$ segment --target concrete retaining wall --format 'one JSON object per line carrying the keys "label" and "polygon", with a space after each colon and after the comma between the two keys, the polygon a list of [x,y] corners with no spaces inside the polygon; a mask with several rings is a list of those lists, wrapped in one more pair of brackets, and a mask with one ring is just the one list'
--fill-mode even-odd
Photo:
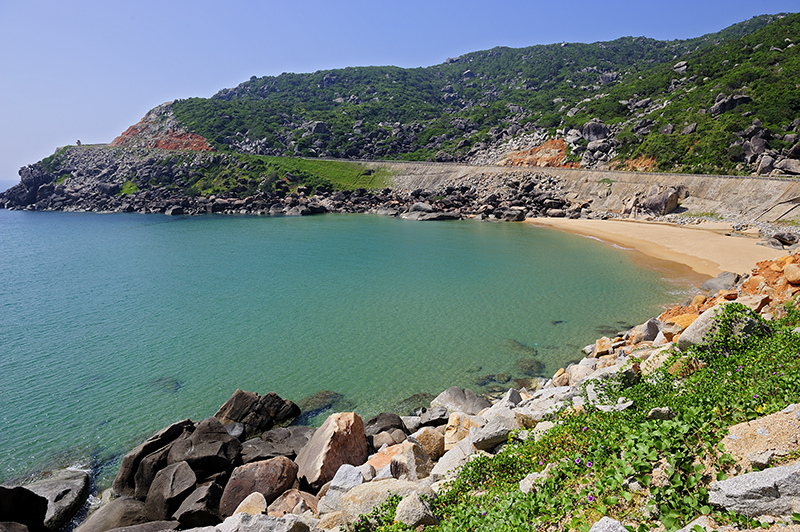
{"label": "concrete retaining wall", "polygon": [[800,220],[800,178],[718,176],[605,171],[577,169],[477,166],[443,163],[370,163],[390,167],[395,171],[394,186],[406,190],[422,188],[429,189],[470,176],[517,172],[546,174],[559,177],[564,183],[564,192],[571,200],[590,201],[593,209],[620,211],[631,198],[637,195],[642,199],[656,188],[662,189],[668,186],[685,185],[689,195],[681,201],[681,211],[691,214],[712,213],[740,216],[751,221],[779,221]]}

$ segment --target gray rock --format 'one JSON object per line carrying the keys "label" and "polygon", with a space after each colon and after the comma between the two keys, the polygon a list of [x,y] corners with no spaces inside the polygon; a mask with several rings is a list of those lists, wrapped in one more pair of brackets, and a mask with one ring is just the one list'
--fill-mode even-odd
{"label": "gray rock", "polygon": [[435,398],[431,403],[431,408],[444,407],[451,413],[456,412],[463,412],[467,414],[474,415],[479,414],[482,409],[490,407],[491,403],[484,399],[479,397],[470,389],[461,389],[456,386],[453,386],[444,391]]}
{"label": "gray rock", "polygon": [[403,422],[408,433],[412,433],[419,429],[421,425],[421,420],[420,416],[400,416]]}
{"label": "gray rock", "polygon": [[311,529],[308,524],[304,522],[300,516],[288,514],[283,517],[279,518],[263,514],[254,516],[246,513],[238,513],[226,519],[226,520],[215,528],[217,532],[307,532]]}
{"label": "gray rock", "polygon": [[418,493],[412,493],[401,500],[396,509],[395,520],[403,523],[413,528],[424,526],[434,526],[438,524],[438,520],[434,515],[428,503],[421,498]]}
{"label": "gray rock", "polygon": [[765,515],[791,515],[800,504],[800,463],[791,465],[766,469],[762,471],[745,474],[711,484],[709,492],[709,503],[723,509],[750,517],[755,517]]}
{"label": "gray rock", "polygon": [[112,529],[134,525],[138,525],[150,521],[146,516],[144,507],[145,503],[135,499],[122,498],[115,499],[103,506],[93,514],[77,528],[75,532],[105,532]]}
{"label": "gray rock", "polygon": [[719,274],[716,278],[705,281],[700,288],[705,291],[715,294],[722,290],[730,290],[740,281],[741,277],[740,275],[735,273],[726,271]]}
{"label": "gray rock", "polygon": [[644,323],[635,327],[630,332],[627,336],[631,341],[632,345],[638,343],[645,341],[653,341],[661,330],[663,326],[662,322],[655,318],[652,318]]}
{"label": "gray rock", "polygon": [[58,530],[72,518],[87,500],[89,492],[89,476],[85,471],[71,470],[63,470],[57,472],[48,478],[25,486],[29,490],[47,499],[47,511],[44,521],[44,527],[53,530]]}
{"label": "gray rock", "polygon": [[673,187],[669,187],[661,193],[655,195],[649,196],[642,201],[642,209],[647,212],[660,216],[668,214],[676,209],[680,198],[678,189]]}
{"label": "gray rock", "polygon": [[361,515],[368,515],[376,507],[384,503],[391,495],[395,494],[404,497],[415,493],[430,498],[434,497],[433,491],[429,488],[422,487],[416,483],[397,479],[388,479],[364,484],[353,489],[342,497],[342,516],[349,531],[353,525]]}
{"label": "gray rock", "polygon": [[187,463],[200,479],[206,478],[214,473],[231,470],[234,462],[239,456],[242,446],[241,442],[237,438],[231,437],[217,418],[211,417],[199,423],[194,432],[189,435],[178,439],[173,443],[168,455],[168,463],[173,464],[183,461]]}
{"label": "gray rock", "polygon": [[334,511],[339,511],[341,506],[341,499],[343,495],[352,489],[364,483],[364,478],[360,470],[356,467],[349,464],[344,464],[339,469],[330,484],[324,498],[321,502],[320,507],[320,511],[326,513]]}
{"label": "gray rock", "polygon": [[763,469],[768,468],[774,457],[775,452],[771,450],[766,450],[764,451],[749,453],[747,457],[750,462],[751,466],[755,469]]}
{"label": "gray rock", "polygon": [[145,503],[145,512],[149,521],[156,521],[169,519],[188,495],[194,490],[196,482],[196,476],[185,460],[168,466],[157,473],[149,490]]}
{"label": "gray rock", "polygon": [[470,456],[474,453],[473,447],[469,437],[459,441],[459,442],[444,454],[434,466],[430,473],[430,476],[434,482],[456,475],[458,470],[468,461]]}
{"label": "gray rock", "polygon": [[605,139],[612,133],[609,127],[601,122],[596,120],[592,120],[584,125],[582,129],[582,137],[589,142]]}
{"label": "gray rock", "polygon": [[364,424],[364,431],[367,436],[374,435],[384,431],[389,432],[395,429],[399,429],[405,432],[407,430],[400,416],[394,413],[383,412],[368,420]]}
{"label": "gray rock", "polygon": [[218,484],[212,483],[197,488],[191,493],[185,499],[174,513],[173,517],[179,521],[182,528],[192,528],[215,525],[221,521],[221,516],[219,512],[219,503],[224,489]]}
{"label": "gray rock", "polygon": [[136,525],[127,526],[113,529],[113,532],[157,532],[177,530],[180,526],[180,522],[173,520],[164,520],[162,521],[153,521]]}
{"label": "gray rock", "polygon": [[438,426],[447,424],[449,419],[448,409],[445,407],[435,407],[437,408],[423,409],[424,411],[420,412],[420,426]]}
{"label": "gray rock", "polygon": [[508,435],[514,430],[521,428],[520,424],[516,420],[513,416],[509,418],[499,416],[494,419],[482,427],[478,428],[471,436],[474,447],[479,450],[489,451],[508,440]]}
{"label": "gray rock", "polygon": [[142,487],[141,492],[137,496],[136,483],[136,475],[142,461],[146,456],[166,447],[185,433],[191,433],[194,429],[194,425],[191,420],[187,419],[171,425],[159,431],[124,456],[118,473],[113,482],[112,488],[114,493],[117,497],[126,496],[144,499],[150,484]]}
{"label": "gray rock", "polygon": [[627,532],[627,529],[620,522],[606,516],[602,518],[598,521],[594,523],[592,527],[590,528],[590,532]]}
{"label": "gray rock", "polygon": [[661,407],[659,408],[653,408],[647,415],[647,419],[656,420],[668,420],[672,419],[677,415],[668,407]]}
{"label": "gray rock", "polygon": [[231,397],[220,408],[214,416],[224,425],[232,423],[241,423],[245,425],[246,437],[270,429],[276,424],[286,423],[300,415],[300,408],[291,401],[283,399],[273,392],[268,393],[262,396],[254,392],[248,392],[237,389]]}

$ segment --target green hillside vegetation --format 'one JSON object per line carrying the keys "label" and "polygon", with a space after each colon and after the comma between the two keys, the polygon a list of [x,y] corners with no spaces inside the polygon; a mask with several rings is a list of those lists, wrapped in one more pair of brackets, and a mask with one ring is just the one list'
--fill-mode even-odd
{"label": "green hillside vegetation", "polygon": [[[687,40],[661,41],[640,37],[625,37],[613,41],[588,44],[565,43],[514,49],[501,47],[468,54],[431,67],[410,69],[386,66],[355,67],[304,74],[286,74],[251,79],[234,88],[222,90],[210,99],[194,98],[174,102],[174,114],[183,126],[207,138],[219,150],[258,154],[424,160],[463,160],[475,149],[521,133],[544,129],[554,137],[595,117],[618,128],[620,158],[655,157],[659,169],[687,172],[732,173],[744,171],[740,150],[731,148],[736,132],[746,129],[756,117],[773,136],[769,149],[785,149],[780,133],[800,115],[798,49],[792,41],[800,34],[800,15],[757,17],[714,34]],[[750,95],[752,102],[720,115],[706,113],[720,95]],[[635,127],[644,119],[653,121],[645,135]],[[641,102],[649,97],[651,104],[633,109],[626,102]],[[698,124],[694,133],[681,135],[686,124]],[[686,71],[678,73],[672,66],[686,60]],[[658,132],[670,123],[674,129],[670,134]]]}

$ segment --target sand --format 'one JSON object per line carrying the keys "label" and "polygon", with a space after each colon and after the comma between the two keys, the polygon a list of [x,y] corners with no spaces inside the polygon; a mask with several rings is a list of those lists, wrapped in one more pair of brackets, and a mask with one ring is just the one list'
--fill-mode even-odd
{"label": "sand", "polygon": [[529,221],[536,225],[568,232],[599,240],[629,252],[635,261],[661,271],[666,277],[696,285],[725,271],[743,274],[749,273],[757,262],[782,256],[788,252],[759,245],[761,241],[756,232],[735,233],[731,225],[720,222],[707,222],[688,226],[664,223],[622,220],[600,220],[549,218],[536,218]]}

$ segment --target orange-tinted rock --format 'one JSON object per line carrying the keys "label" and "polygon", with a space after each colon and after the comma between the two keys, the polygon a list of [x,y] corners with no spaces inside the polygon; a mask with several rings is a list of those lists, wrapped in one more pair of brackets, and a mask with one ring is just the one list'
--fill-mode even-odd
{"label": "orange-tinted rock", "polygon": [[448,451],[457,443],[468,436],[471,428],[474,427],[479,428],[485,424],[485,420],[477,416],[472,416],[462,413],[453,413],[450,416],[444,435],[444,450]]}
{"label": "orange-tinted rock", "polygon": [[510,153],[502,163],[503,166],[526,167],[561,167],[574,168],[579,166],[575,163],[570,163],[566,161],[566,142],[562,139],[552,139],[546,141],[540,146],[526,150]]}
{"label": "orange-tinted rock", "polygon": [[366,463],[370,464],[377,471],[390,464],[392,457],[401,451],[400,443],[396,445],[390,446],[380,451],[371,457]]}
{"label": "orange-tinted rock", "polygon": [[298,475],[302,482],[316,490],[332,479],[341,465],[346,464],[358,466],[366,462],[368,455],[368,447],[362,419],[355,412],[332,414],[315,433],[308,443],[297,456],[296,461],[299,467]]}
{"label": "orange-tinted rock", "polygon": [[800,284],[800,265],[792,263],[787,265],[783,270],[784,275],[786,280],[791,284],[795,285]]}
{"label": "orange-tinted rock", "polygon": [[613,341],[605,336],[595,341],[594,357],[598,358],[601,356],[611,353],[613,350]]}
{"label": "orange-tinted rock", "polygon": [[318,516],[318,508],[319,500],[314,495],[294,489],[290,489],[284,493],[267,508],[267,514],[274,517],[281,517],[286,514],[291,513],[302,513],[307,510],[311,510],[314,515]]}
{"label": "orange-tinted rock", "polygon": [[141,147],[171,150],[215,151],[205,138],[187,130],[179,125],[172,112],[172,101],[156,107],[148,112],[142,120],[129,128],[111,142],[110,146],[125,147],[137,146]]}

